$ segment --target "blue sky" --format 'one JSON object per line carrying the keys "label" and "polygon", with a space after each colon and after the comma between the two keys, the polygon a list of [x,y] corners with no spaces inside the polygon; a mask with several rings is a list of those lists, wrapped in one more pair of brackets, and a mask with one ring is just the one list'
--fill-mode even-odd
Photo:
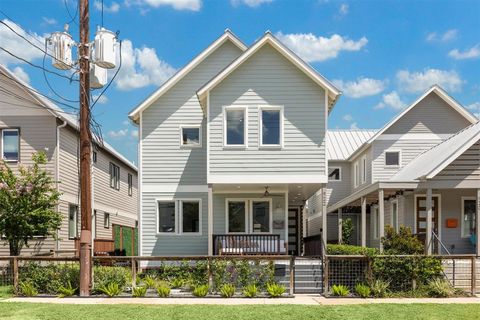
{"label": "blue sky", "polygon": [[[106,98],[94,107],[94,118],[100,123],[106,140],[133,161],[137,159],[136,129],[127,119],[128,112],[144,99],[174,72],[186,64],[229,27],[249,46],[268,29],[315,67],[319,72],[340,87],[344,93],[330,116],[329,128],[379,128],[432,84],[438,83],[462,104],[476,114],[480,114],[480,1],[372,1],[296,0],[104,0],[104,27],[119,32],[123,43],[123,67],[116,80],[105,94]],[[71,20],[63,0],[24,1],[1,0],[0,9],[22,28],[15,26],[18,32],[41,42],[49,33],[63,29],[63,24]],[[42,65],[43,54],[12,33],[4,25],[0,25],[0,45],[35,64]],[[57,98],[46,85],[42,72],[9,56],[0,50],[0,61],[47,95]],[[65,79],[49,76],[52,87],[67,99],[77,100],[78,90],[76,83],[70,84]],[[101,1],[91,0],[91,34],[101,22]],[[70,33],[78,40],[78,27],[71,22]],[[71,13],[75,12],[76,0],[66,0]],[[0,14],[1,21],[12,24],[8,18]]]}

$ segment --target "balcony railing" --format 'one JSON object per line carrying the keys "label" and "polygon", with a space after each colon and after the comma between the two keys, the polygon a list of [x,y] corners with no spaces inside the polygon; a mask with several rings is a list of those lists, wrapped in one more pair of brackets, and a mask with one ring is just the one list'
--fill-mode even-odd
{"label": "balcony railing", "polygon": [[215,234],[213,237],[213,251],[215,255],[265,255],[286,254],[285,241],[280,239],[280,235],[276,234]]}

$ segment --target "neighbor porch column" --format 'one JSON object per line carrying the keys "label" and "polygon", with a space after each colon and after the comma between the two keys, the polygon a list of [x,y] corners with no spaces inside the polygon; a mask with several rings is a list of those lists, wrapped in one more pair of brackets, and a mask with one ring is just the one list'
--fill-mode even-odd
{"label": "neighbor porch column", "polygon": [[213,255],[213,188],[211,184],[209,184],[208,187],[208,196],[207,207],[208,215],[207,213],[208,225],[208,255]]}
{"label": "neighbor porch column", "polygon": [[367,232],[366,223],[366,199],[367,201],[366,197],[362,197],[361,200],[361,245],[362,247],[366,247]]}
{"label": "neighbor porch column", "polygon": [[339,208],[338,211],[338,242],[340,245],[343,241],[342,227],[343,221],[342,212],[342,208]]}
{"label": "neighbor porch column", "polygon": [[427,221],[426,222],[426,230],[425,251],[427,255],[431,255],[432,253],[432,218],[433,214],[432,205],[432,189],[428,187],[426,194],[426,211],[427,215],[426,216]]}
{"label": "neighbor porch column", "polygon": [[476,225],[476,255],[479,256],[480,256],[480,210],[480,188],[476,190],[476,217],[475,215],[476,221],[475,219]]}
{"label": "neighbor porch column", "polygon": [[384,190],[379,188],[378,193],[378,201],[379,219],[378,224],[379,222],[379,246],[380,252],[383,252],[383,248],[382,239],[384,236],[385,227],[385,223],[384,198]]}
{"label": "neighbor porch column", "polygon": [[322,189],[322,235],[323,245],[326,246],[322,248],[326,250],[322,250],[324,256],[326,254],[327,236],[327,207],[326,194],[326,190],[325,185]]}

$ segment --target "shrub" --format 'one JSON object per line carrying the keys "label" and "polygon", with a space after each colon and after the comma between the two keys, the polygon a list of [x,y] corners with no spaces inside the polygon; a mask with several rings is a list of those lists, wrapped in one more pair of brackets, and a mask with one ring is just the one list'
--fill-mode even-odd
{"label": "shrub", "polygon": [[220,293],[222,297],[227,298],[228,298],[232,297],[235,293],[235,289],[236,289],[234,285],[232,284],[224,284],[220,289]]}
{"label": "shrub", "polygon": [[342,285],[333,285],[332,288],[332,294],[335,296],[345,297],[345,296],[349,295],[350,291],[349,290],[346,286]]}
{"label": "shrub", "polygon": [[371,293],[371,290],[369,286],[361,283],[357,283],[355,287],[355,291],[360,297],[365,298],[369,297]]}
{"label": "shrub", "polygon": [[202,285],[195,287],[193,290],[193,295],[197,297],[204,297],[208,294],[209,288],[209,286],[207,285]]}
{"label": "shrub", "polygon": [[169,296],[171,291],[170,287],[166,285],[162,284],[157,287],[157,293],[159,297],[165,298]]}
{"label": "shrub", "polygon": [[28,297],[38,296],[38,291],[32,283],[28,282],[23,282],[21,283],[20,284],[20,291],[21,295]]}
{"label": "shrub", "polygon": [[79,264],[64,264],[50,263],[43,266],[36,262],[28,262],[19,268],[19,282],[29,282],[41,293],[45,293],[53,295],[58,294],[58,289],[63,286],[64,287],[68,286],[68,283],[74,284],[79,284]]}
{"label": "shrub", "polygon": [[138,287],[134,287],[132,290],[132,296],[136,298],[139,297],[145,297],[147,291],[147,287],[139,286]]}
{"label": "shrub", "polygon": [[434,297],[450,297],[454,295],[455,291],[454,289],[447,280],[438,278],[434,279],[428,283],[427,288],[429,295],[430,295]]}
{"label": "shrub", "polygon": [[350,242],[353,232],[354,229],[352,220],[351,218],[347,218],[343,220],[342,225],[342,239],[343,243],[348,245]]}
{"label": "shrub", "polygon": [[106,288],[109,284],[114,283],[120,288],[120,291],[123,291],[127,284],[131,283],[131,269],[123,267],[99,266],[94,267],[94,292],[103,292],[102,289]]}
{"label": "shrub", "polygon": [[277,284],[278,283],[270,283],[268,284],[267,284],[266,288],[269,295],[274,298],[282,296],[285,292],[286,291],[285,286]]}
{"label": "shrub", "polygon": [[143,274],[144,278],[149,277],[161,280],[168,281],[172,279],[180,279],[183,281],[183,285],[188,284],[195,286],[208,283],[208,278],[207,265],[206,261],[199,261],[195,263],[186,260],[179,263],[166,263],[162,265],[155,269],[148,270]]}
{"label": "shrub", "polygon": [[69,281],[68,284],[65,286],[60,286],[58,290],[58,296],[61,297],[69,297],[74,295],[77,290],[77,288],[72,287],[71,283]]}
{"label": "shrub", "polygon": [[99,291],[105,294],[109,297],[111,297],[118,296],[122,291],[122,290],[119,284],[115,282],[111,282],[99,288]]}
{"label": "shrub", "polygon": [[328,244],[327,247],[327,254],[332,255],[358,255],[373,256],[377,254],[378,254],[378,250],[375,248],[369,248],[358,246],[342,244],[343,245],[335,244]]}
{"label": "shrub", "polygon": [[370,284],[371,293],[372,293],[374,297],[381,298],[386,296],[390,284],[389,282],[377,279],[373,281]]}
{"label": "shrub", "polygon": [[422,243],[416,236],[412,234],[411,228],[401,225],[397,234],[396,230],[392,227],[388,225],[385,228],[385,236],[381,240],[386,254],[399,255],[405,255],[424,254],[424,247]]}
{"label": "shrub", "polygon": [[250,284],[245,287],[244,287],[243,291],[243,295],[248,298],[253,298],[257,296],[258,292],[257,286],[254,284]]}
{"label": "shrub", "polygon": [[243,260],[239,261],[228,261],[219,259],[211,261],[211,267],[214,285],[213,289],[217,291],[225,284],[233,284],[238,288],[242,288],[253,283],[263,288],[268,283],[273,282],[274,278],[274,263],[271,261],[267,262]]}
{"label": "shrub", "polygon": [[181,288],[184,284],[184,280],[181,278],[173,278],[171,282],[170,283],[173,289],[174,288]]}
{"label": "shrub", "polygon": [[143,282],[148,289],[152,289],[156,287],[156,280],[153,276],[147,275],[143,280]]}

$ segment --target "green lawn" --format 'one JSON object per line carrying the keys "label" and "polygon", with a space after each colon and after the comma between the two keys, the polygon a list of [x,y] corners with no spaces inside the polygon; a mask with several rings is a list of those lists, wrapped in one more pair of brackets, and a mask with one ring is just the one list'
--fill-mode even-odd
{"label": "green lawn", "polygon": [[297,320],[308,319],[353,319],[357,320],[362,319],[386,320],[401,319],[432,319],[437,320],[446,319],[450,320],[457,319],[467,320],[472,319],[479,319],[480,311],[480,305],[441,305],[425,304],[403,305],[384,304],[345,306],[307,306],[293,305],[245,306],[169,305],[71,305],[47,304],[15,303],[0,302],[0,316],[1,320],[20,319],[38,319],[59,320],[78,319],[86,320],[93,319],[160,319],[164,320],[169,319],[195,320],[200,319],[245,319],[276,320],[293,319]]}

